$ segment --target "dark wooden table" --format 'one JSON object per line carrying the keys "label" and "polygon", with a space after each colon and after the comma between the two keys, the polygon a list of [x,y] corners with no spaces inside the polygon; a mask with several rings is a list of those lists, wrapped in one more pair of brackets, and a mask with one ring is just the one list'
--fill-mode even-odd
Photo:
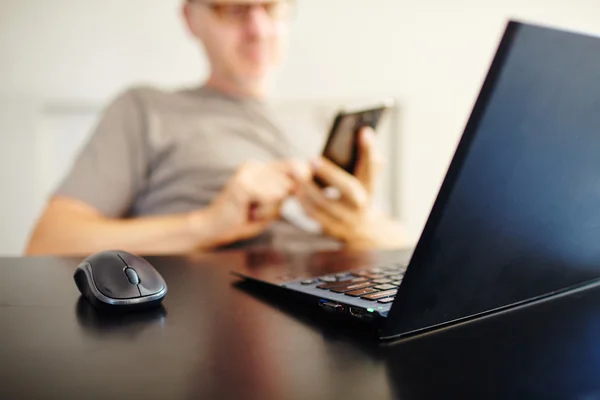
{"label": "dark wooden table", "polygon": [[[336,328],[304,314],[294,315],[288,307],[278,307],[234,285],[235,279],[228,274],[228,267],[237,263],[263,263],[261,256],[233,252],[215,255],[172,258],[148,257],[168,282],[169,290],[162,309],[150,314],[116,318],[101,317],[81,299],[71,276],[80,259],[62,258],[0,258],[0,399],[69,398],[103,399],[118,398],[163,399],[421,399],[426,398],[477,399],[596,399],[600,398],[600,288],[592,288],[530,307],[476,321],[382,347],[344,326]],[[309,262],[364,262],[361,255],[343,257],[327,254],[304,256]],[[368,256],[387,260],[396,259],[400,256],[391,252]]]}

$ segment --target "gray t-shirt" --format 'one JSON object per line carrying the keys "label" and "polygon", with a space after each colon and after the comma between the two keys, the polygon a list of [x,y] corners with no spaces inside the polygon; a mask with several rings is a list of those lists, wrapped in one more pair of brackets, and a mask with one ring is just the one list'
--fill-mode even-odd
{"label": "gray t-shirt", "polygon": [[[267,102],[251,99],[235,98],[205,87],[168,92],[152,88],[141,87],[128,90],[119,96],[105,109],[96,129],[77,157],[70,171],[55,191],[55,195],[67,196],[86,202],[108,217],[123,218],[181,213],[204,208],[212,201],[239,166],[249,159],[265,162],[293,157],[304,159],[315,156],[321,151],[325,138],[326,130],[314,121],[305,120],[305,124],[283,127]],[[279,248],[339,248],[337,241],[305,232],[283,221],[278,221],[266,232],[257,238],[234,244],[230,247],[265,246]]]}

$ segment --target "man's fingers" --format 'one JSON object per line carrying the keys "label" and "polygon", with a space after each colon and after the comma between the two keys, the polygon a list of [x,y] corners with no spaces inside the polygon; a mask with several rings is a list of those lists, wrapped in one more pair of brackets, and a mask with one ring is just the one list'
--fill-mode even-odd
{"label": "man's fingers", "polygon": [[283,173],[267,166],[259,171],[245,184],[251,200],[250,215],[250,221],[267,220],[271,220],[279,217],[279,209],[284,199],[288,197],[294,188],[294,182],[291,177],[287,176]]}
{"label": "man's fingers", "polygon": [[317,209],[330,216],[332,220],[337,221],[338,225],[345,222],[351,218],[351,212],[346,207],[344,203],[328,198],[327,194],[312,182],[308,182],[303,185],[299,193],[299,197],[303,202],[310,203],[311,207]]}
{"label": "man's fingers", "polygon": [[287,197],[291,193],[293,186],[293,181],[288,177],[277,173],[275,174],[268,174],[258,178],[254,185],[254,189],[257,196],[265,201],[271,202],[272,201],[280,201]]}
{"label": "man's fingers", "polygon": [[381,168],[382,162],[375,148],[375,135],[373,129],[369,127],[366,127],[361,130],[359,140],[359,152],[357,166],[355,171],[355,175],[357,179],[363,186],[369,195],[373,194],[377,176]]}
{"label": "man's fingers", "polygon": [[255,203],[251,206],[250,211],[250,221],[260,221],[273,220],[279,217],[279,212],[282,202],[271,202],[269,203]]}
{"label": "man's fingers", "polygon": [[246,169],[240,178],[240,183],[244,191],[248,193],[252,201],[268,202],[273,201],[278,201],[283,199],[291,193],[295,183],[292,179],[282,171],[271,165],[252,165]]}
{"label": "man's fingers", "polygon": [[308,181],[311,177],[311,170],[310,166],[307,162],[295,159],[290,160],[283,160],[274,162],[276,168],[281,172],[299,182]]}
{"label": "man's fingers", "polygon": [[359,181],[353,176],[348,173],[332,162],[324,158],[321,158],[313,163],[314,174],[323,180],[328,186],[332,186],[339,190],[341,197],[353,206],[353,207],[362,208],[367,201],[367,194]]}
{"label": "man's fingers", "polygon": [[299,203],[307,214],[309,216],[319,222],[324,232],[329,235],[339,238],[343,230],[344,225],[340,220],[336,218],[324,208],[319,206],[319,204],[313,201],[302,191],[298,197]]}

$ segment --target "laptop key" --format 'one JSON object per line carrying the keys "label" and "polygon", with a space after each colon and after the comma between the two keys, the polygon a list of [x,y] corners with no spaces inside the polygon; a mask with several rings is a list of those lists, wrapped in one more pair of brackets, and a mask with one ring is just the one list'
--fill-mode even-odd
{"label": "laptop key", "polygon": [[378,284],[384,284],[391,283],[392,281],[391,279],[384,278],[380,279],[377,279],[372,281]]}
{"label": "laptop key", "polygon": [[375,274],[377,274],[382,272],[384,271],[380,268],[373,268],[369,269],[369,272]]}
{"label": "laptop key", "polygon": [[399,286],[401,283],[401,281],[392,281],[391,283],[392,285]]}
{"label": "laptop key", "polygon": [[339,273],[335,274],[335,277],[341,280],[348,277],[353,276],[348,272],[341,272],[343,273]]}
{"label": "laptop key", "polygon": [[378,303],[389,303],[394,301],[395,297],[389,297],[382,299],[378,300]]}
{"label": "laptop key", "polygon": [[349,292],[354,290],[366,288],[371,287],[374,285],[372,282],[365,282],[363,283],[359,283],[340,287],[336,287],[331,289],[332,292],[341,293]]}
{"label": "laptop key", "polygon": [[348,295],[354,297],[360,297],[367,294],[372,293],[378,292],[377,290],[370,287],[369,288],[365,288],[348,292],[345,293],[345,295]]}
{"label": "laptop key", "polygon": [[343,281],[339,281],[331,283],[324,283],[317,286],[317,288],[322,289],[329,289],[337,287],[346,286],[356,283],[366,282],[368,279],[364,277],[357,277],[359,278],[355,278]]}
{"label": "laptop key", "polygon": [[398,274],[393,274],[395,275],[388,275],[387,278],[392,279],[390,280],[397,281],[402,280],[403,276],[403,273],[402,275]]}
{"label": "laptop key", "polygon": [[376,300],[387,297],[391,296],[395,296],[397,292],[397,290],[389,290],[387,291],[383,291],[362,296],[363,299],[368,300]]}
{"label": "laptop key", "polygon": [[386,277],[382,274],[368,274],[366,275],[362,275],[364,276],[371,279],[382,279]]}
{"label": "laptop key", "polygon": [[397,287],[397,286],[389,284],[385,284],[381,285],[375,286],[375,289],[382,290],[386,291],[384,290],[396,289]]}
{"label": "laptop key", "polygon": [[394,270],[401,271],[405,269],[406,267],[404,265],[400,264],[391,264],[389,268],[390,270]]}
{"label": "laptop key", "polygon": [[312,279],[308,279],[303,281],[300,283],[303,285],[309,285],[315,283],[316,281]]}
{"label": "laptop key", "polygon": [[319,278],[320,281],[330,283],[335,282],[338,280],[333,276],[324,276]]}

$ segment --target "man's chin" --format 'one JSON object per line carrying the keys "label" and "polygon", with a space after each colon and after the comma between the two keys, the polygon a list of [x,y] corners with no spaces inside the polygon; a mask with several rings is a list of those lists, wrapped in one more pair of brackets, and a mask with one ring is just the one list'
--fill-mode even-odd
{"label": "man's chin", "polygon": [[255,70],[253,71],[244,71],[244,73],[238,75],[238,81],[243,84],[255,86],[256,85],[261,85],[267,82],[269,75],[269,71],[265,70]]}

